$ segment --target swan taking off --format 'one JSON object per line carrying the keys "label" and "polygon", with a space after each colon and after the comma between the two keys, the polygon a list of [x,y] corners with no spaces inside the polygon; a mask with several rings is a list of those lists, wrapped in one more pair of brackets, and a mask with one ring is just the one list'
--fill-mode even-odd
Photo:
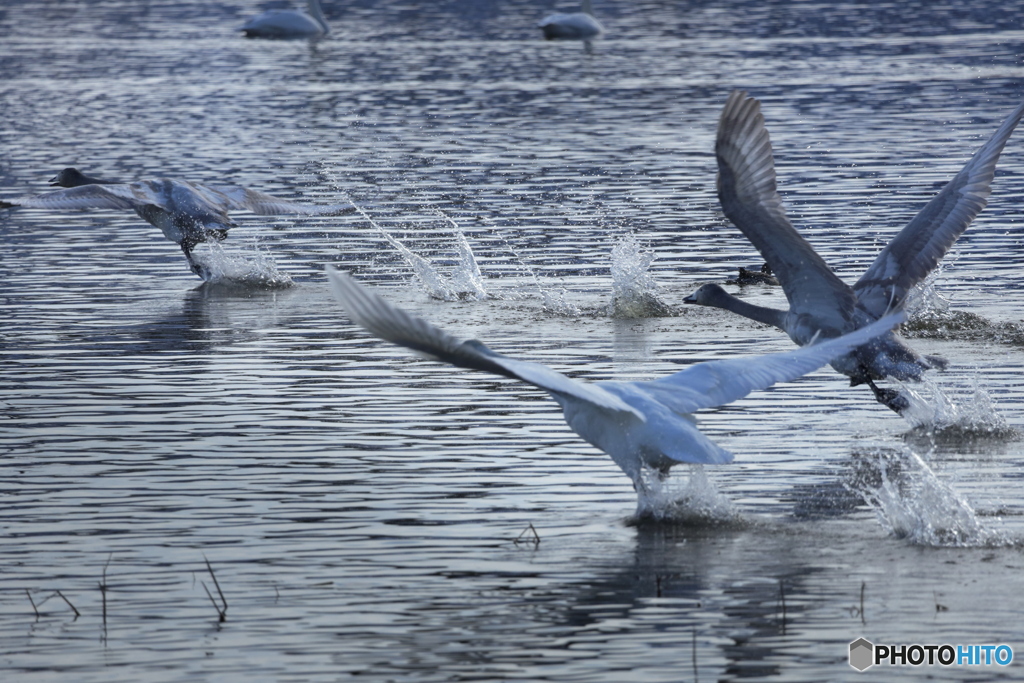
{"label": "swan taking off", "polygon": [[[797,345],[807,345],[818,334],[834,338],[865,326],[892,311],[901,310],[911,289],[928,275],[986,204],[996,164],[1003,147],[1024,113],[1024,105],[1019,106],[956,176],[891,241],[852,288],[839,279],[788,220],[777,192],[772,148],[758,100],[738,91],[731,93],[720,118],[716,144],[718,167],[718,194],[724,213],[759,251],[782,286],[790,306],[788,311],[753,305],[731,295],[715,284],[704,285],[683,301],[722,308],[785,331]],[[898,413],[908,407],[908,401],[895,390],[878,388],[873,381],[889,377],[904,381],[919,381],[925,370],[946,365],[943,359],[932,356],[920,357],[892,331],[831,361],[832,367],[851,378],[851,386],[868,383],[877,400]]]}
{"label": "swan taking off", "polygon": [[541,20],[538,25],[547,40],[563,39],[568,40],[587,40],[595,37],[604,32],[604,27],[592,16],[591,0],[584,0],[582,4],[582,12],[574,13],[554,13]]}
{"label": "swan taking off", "polygon": [[308,0],[307,6],[309,14],[300,10],[286,9],[277,9],[269,10],[253,18],[240,28],[247,38],[274,38],[278,39],[299,38],[313,38],[325,35],[329,32],[329,27],[323,14],[318,0]]}
{"label": "swan taking off", "polygon": [[494,352],[478,340],[462,341],[394,306],[341,272],[326,268],[334,293],[352,320],[381,338],[458,367],[489,372],[524,381],[547,391],[562,408],[567,423],[578,435],[610,456],[631,479],[639,492],[646,491],[644,469],[653,470],[664,476],[677,463],[725,463],[732,460],[732,454],[713,443],[698,430],[691,412],[723,405],[776,383],[795,379],[885,332],[903,319],[903,313],[889,316],[849,335],[783,353],[701,363],[658,380],[641,382],[600,381],[591,384],[574,380],[543,365],[515,360]]}
{"label": "swan taking off", "polygon": [[244,188],[233,186],[209,186],[166,178],[143,180],[127,184],[114,183],[87,176],[73,168],[65,168],[50,183],[68,188],[10,201],[0,201],[0,209],[16,207],[57,210],[74,209],[107,209],[134,210],[140,217],[161,230],[166,238],[180,246],[193,272],[206,280],[209,275],[204,267],[195,261],[191,252],[199,242],[224,240],[230,228],[236,225],[228,216],[228,210],[248,210],[260,215],[340,215],[354,212],[354,207],[339,205],[320,206],[296,203]]}

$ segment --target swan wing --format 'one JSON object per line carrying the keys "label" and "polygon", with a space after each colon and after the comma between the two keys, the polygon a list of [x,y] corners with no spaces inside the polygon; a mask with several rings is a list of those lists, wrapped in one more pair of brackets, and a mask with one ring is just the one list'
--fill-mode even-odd
{"label": "swan wing", "polygon": [[787,217],[777,190],[772,148],[758,100],[741,91],[734,91],[728,99],[720,118],[716,142],[716,153],[718,164],[718,194],[724,213],[760,252],[781,284],[793,311],[799,314],[807,313],[836,329],[845,329],[852,315],[856,301],[851,289],[836,276],[810,245],[796,230]]}
{"label": "swan wing", "polygon": [[3,202],[6,207],[18,206],[26,208],[34,208],[56,210],[99,209],[132,209],[145,202],[138,199],[133,189],[134,184],[113,184],[109,185],[86,185],[44,193],[20,199]]}
{"label": "swan wing", "polygon": [[488,372],[521,380],[554,394],[571,397],[608,410],[631,413],[643,420],[643,415],[616,396],[596,385],[579,382],[540,364],[515,360],[494,352],[477,340],[464,341],[459,340],[427,322],[392,305],[345,274],[327,267],[327,274],[335,295],[352,320],[380,338],[408,348],[434,359],[460,367]]}
{"label": "swan wing", "polygon": [[910,289],[930,273],[986,204],[997,161],[1008,139],[1024,114],[1024,103],[1008,117],[983,147],[979,149],[965,166],[887,245],[853,288],[861,306],[877,317],[901,305]]}
{"label": "swan wing", "polygon": [[217,200],[225,210],[248,210],[261,215],[287,215],[292,214],[315,215],[337,215],[353,213],[357,210],[353,206],[340,204],[330,205],[317,205],[305,204],[279,198],[247,188],[235,186],[202,187],[207,192],[216,194]]}
{"label": "swan wing", "polygon": [[678,413],[692,413],[698,410],[724,405],[743,397],[755,390],[764,389],[778,382],[793,380],[818,368],[891,329],[905,318],[904,313],[895,313],[850,333],[791,351],[744,358],[705,362],[658,380],[634,383],[641,390]]}

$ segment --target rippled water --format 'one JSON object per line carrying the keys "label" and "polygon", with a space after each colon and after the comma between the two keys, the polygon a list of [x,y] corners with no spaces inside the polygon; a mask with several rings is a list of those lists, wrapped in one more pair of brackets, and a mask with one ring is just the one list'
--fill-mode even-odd
{"label": "rippled water", "polygon": [[[785,201],[796,224],[844,279],[853,282],[891,235],[960,167],[1022,98],[1022,3],[595,2],[608,34],[593,45],[542,42],[532,24],[553,7],[542,2],[326,2],[332,35],[319,43],[244,40],[234,29],[261,8],[255,3],[8,2],[0,10],[0,199],[36,192],[64,165],[123,180],[159,175],[239,185],[318,204],[354,200],[366,215],[268,218],[242,214],[220,251],[197,250],[224,268],[219,283],[200,284],[174,245],[132,213],[14,210],[0,213],[3,324],[0,328],[0,672],[16,681],[395,680],[703,681],[777,677],[795,681],[858,679],[846,662],[848,642],[1009,643],[1024,655],[1021,603],[1024,529],[1021,227],[1024,222],[1024,134],[1018,130],[1000,161],[989,206],[960,241],[926,292],[908,334],[919,351],[947,356],[952,368],[918,388],[923,412],[915,421],[900,419],[828,369],[699,416],[708,435],[737,455],[735,464],[678,472],[659,495],[680,508],[677,524],[633,524],[636,495],[615,464],[570,433],[553,402],[525,385],[436,365],[369,338],[342,318],[322,276],[327,262],[381,287],[390,299],[454,333],[582,378],[654,378],[690,362],[791,348],[781,334],[716,311],[679,305],[696,286],[760,264],[756,252],[718,212],[711,147],[718,113],[730,89],[744,87],[763,100]],[[1004,670],[908,668],[900,675],[962,680],[1020,679],[1018,663]],[[732,287],[756,303],[780,303],[777,287]],[[422,259],[440,289],[432,292],[395,243]],[[229,605],[223,623],[203,586],[216,595],[207,560]],[[650,295],[666,309],[637,311],[614,305]],[[264,276],[290,287],[254,287],[246,273]]]}

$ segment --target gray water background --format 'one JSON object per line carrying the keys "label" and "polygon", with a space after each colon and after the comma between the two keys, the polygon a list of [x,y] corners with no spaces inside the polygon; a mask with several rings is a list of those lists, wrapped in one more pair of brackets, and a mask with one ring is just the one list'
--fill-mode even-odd
{"label": "gray water background", "polygon": [[[689,483],[683,466],[670,483],[705,519],[635,526],[633,488],[611,461],[568,431],[555,404],[530,386],[433,364],[377,341],[350,325],[331,298],[321,269],[331,262],[380,287],[388,298],[454,333],[585,379],[657,378],[691,362],[792,348],[782,334],[718,312],[679,305],[694,287],[759,263],[756,252],[720,214],[714,190],[713,136],[720,108],[731,89],[744,88],[763,100],[784,200],[795,223],[845,281],[853,282],[890,237],[953,175],[1024,96],[1022,3],[595,2],[609,33],[593,44],[543,42],[533,24],[553,7],[544,2],[326,2],[331,37],[317,43],[243,40],[235,29],[263,7],[257,3],[6,1],[0,9],[0,198],[36,192],[64,165],[125,181],[160,175],[235,184],[309,202],[357,201],[380,227],[447,274],[457,266],[453,219],[473,246],[491,299],[434,301],[392,245],[361,216],[264,218],[241,213],[223,252],[295,286],[272,289],[205,284],[189,273],[177,247],[132,213],[11,210],[0,214],[0,672],[12,681],[451,681],[862,680],[845,662],[848,642],[1009,643],[1024,657],[1022,479],[1021,225],[1024,220],[1024,132],[1011,139],[997,171],[990,204],[945,260],[911,336],[914,348],[952,361],[926,388],[936,413],[917,429],[827,369],[699,416],[706,433],[738,457]],[[648,274],[677,316],[623,320],[610,315],[612,248],[631,232],[654,259]],[[1019,681],[1018,662],[1007,668],[905,669],[885,677]],[[208,559],[230,606],[223,624],[201,585],[216,593],[203,558]],[[758,303],[781,304],[777,288],[732,288]],[[532,524],[541,542],[515,542]]]}

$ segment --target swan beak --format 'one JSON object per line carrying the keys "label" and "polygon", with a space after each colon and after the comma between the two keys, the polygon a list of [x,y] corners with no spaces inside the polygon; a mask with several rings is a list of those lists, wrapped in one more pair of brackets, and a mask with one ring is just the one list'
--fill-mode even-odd
{"label": "swan beak", "polygon": [[52,186],[58,186],[59,184],[58,177],[55,176],[54,178],[50,179],[49,184]]}
{"label": "swan beak", "polygon": [[688,304],[696,304],[697,302],[695,296],[692,294],[682,299],[683,303]]}

